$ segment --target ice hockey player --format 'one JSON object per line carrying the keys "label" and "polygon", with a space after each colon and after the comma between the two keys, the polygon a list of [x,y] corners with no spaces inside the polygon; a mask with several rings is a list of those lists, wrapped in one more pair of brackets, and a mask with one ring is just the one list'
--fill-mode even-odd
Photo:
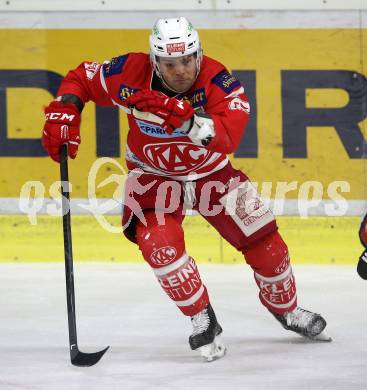
{"label": "ice hockey player", "polygon": [[360,242],[364,247],[365,248],[359,259],[359,261],[357,267],[357,271],[360,277],[363,279],[367,280],[367,214],[366,214],[363,219],[360,226],[359,233]]}
{"label": "ice hockey player", "polygon": [[75,159],[80,141],[80,114],[85,103],[91,100],[101,106],[116,106],[128,114],[129,132],[127,137],[126,160],[130,172],[126,187],[123,214],[124,234],[138,245],[146,262],[150,265],[163,289],[184,315],[191,317],[193,331],[189,338],[190,349],[200,351],[205,360],[210,361],[223,356],[226,349],[220,335],[222,331],[210,302],[207,288],[202,282],[194,259],[186,252],[182,224],[187,207],[196,210],[231,244],[242,253],[254,272],[254,277],[259,289],[259,300],[285,328],[313,340],[325,340],[324,331],[326,322],[321,315],[297,307],[296,286],[286,245],[278,232],[274,216],[261,200],[246,174],[233,168],[226,155],[234,152],[238,146],[249,118],[250,108],[243,86],[222,64],[213,59],[203,55],[198,33],[185,17],[157,20],[150,36],[150,55],[142,53],[126,53],[103,63],[86,61],[68,73],[62,82],[56,99],[45,109],[46,121],[43,131],[43,144],[52,159],[58,162],[60,145],[68,143],[69,156]]}

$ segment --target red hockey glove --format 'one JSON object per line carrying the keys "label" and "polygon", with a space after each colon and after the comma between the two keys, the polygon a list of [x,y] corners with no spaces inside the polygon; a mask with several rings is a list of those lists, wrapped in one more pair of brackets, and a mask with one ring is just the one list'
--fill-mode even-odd
{"label": "red hockey glove", "polygon": [[42,139],[42,143],[47,152],[54,161],[60,162],[60,146],[68,142],[68,154],[73,159],[76,157],[79,144],[80,144],[80,132],[79,128],[81,119],[80,118],[80,114],[77,108],[74,104],[54,101],[43,111],[45,112],[46,120],[43,131]]}
{"label": "red hockey glove", "polygon": [[[164,123],[160,123],[161,127],[170,135],[176,128],[180,128],[185,122],[193,118],[194,110],[188,102],[174,98],[170,98],[160,92],[149,90],[141,90],[127,99],[126,103],[130,106],[134,106],[140,111],[147,112],[155,115],[162,119]],[[154,121],[151,117],[147,117],[147,120]]]}

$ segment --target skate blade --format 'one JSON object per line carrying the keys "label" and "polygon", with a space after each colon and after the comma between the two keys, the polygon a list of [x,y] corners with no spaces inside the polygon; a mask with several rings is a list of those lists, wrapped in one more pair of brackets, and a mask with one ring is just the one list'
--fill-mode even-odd
{"label": "skate blade", "polygon": [[318,335],[313,337],[309,337],[305,336],[307,338],[313,341],[322,342],[331,342],[332,340],[333,339],[324,332],[322,332]]}
{"label": "skate blade", "polygon": [[321,333],[313,338],[313,340],[317,341],[326,342],[331,342],[332,340],[332,338],[324,332],[321,332]]}
{"label": "skate blade", "polygon": [[226,348],[223,342],[220,337],[221,336],[216,336],[216,337],[212,343],[198,348],[201,354],[205,361],[210,362],[218,359],[224,356],[226,352]]}

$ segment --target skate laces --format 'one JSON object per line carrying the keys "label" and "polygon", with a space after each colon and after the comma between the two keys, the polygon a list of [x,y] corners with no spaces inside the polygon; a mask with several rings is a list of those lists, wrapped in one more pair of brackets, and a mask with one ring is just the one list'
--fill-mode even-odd
{"label": "skate laces", "polygon": [[191,320],[193,325],[193,331],[192,336],[202,333],[208,329],[210,322],[209,314],[207,309],[205,309],[200,312],[192,317],[191,316]]}
{"label": "skate laces", "polygon": [[305,310],[299,307],[298,306],[295,310],[286,314],[286,321],[288,326],[296,327],[301,328],[306,328],[309,324],[311,320],[315,315],[316,314],[306,310]]}

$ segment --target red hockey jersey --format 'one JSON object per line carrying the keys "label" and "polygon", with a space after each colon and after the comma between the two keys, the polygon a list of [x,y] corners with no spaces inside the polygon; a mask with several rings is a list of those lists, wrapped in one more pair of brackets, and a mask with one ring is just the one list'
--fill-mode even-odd
{"label": "red hockey jersey", "polygon": [[190,102],[195,111],[204,112],[211,115],[214,122],[215,136],[207,147],[195,145],[184,133],[177,128],[172,134],[168,134],[157,124],[135,118],[123,102],[136,91],[143,89],[155,89],[152,85],[154,73],[150,62],[149,55],[141,53],[129,53],[114,58],[110,61],[100,64],[96,62],[84,62],[77,68],[69,72],[63,81],[58,92],[58,96],[69,94],[77,95],[84,103],[92,99],[97,105],[110,106],[118,106],[128,114],[129,130],[127,140],[126,157],[128,169],[139,167],[145,171],[174,178],[178,180],[191,180],[205,176],[222,168],[227,164],[228,160],[226,155],[235,151],[239,144],[249,117],[249,104],[243,88],[237,79],[228,72],[222,64],[204,55],[199,75],[190,90],[182,94],[175,95],[179,99],[184,99]]}

